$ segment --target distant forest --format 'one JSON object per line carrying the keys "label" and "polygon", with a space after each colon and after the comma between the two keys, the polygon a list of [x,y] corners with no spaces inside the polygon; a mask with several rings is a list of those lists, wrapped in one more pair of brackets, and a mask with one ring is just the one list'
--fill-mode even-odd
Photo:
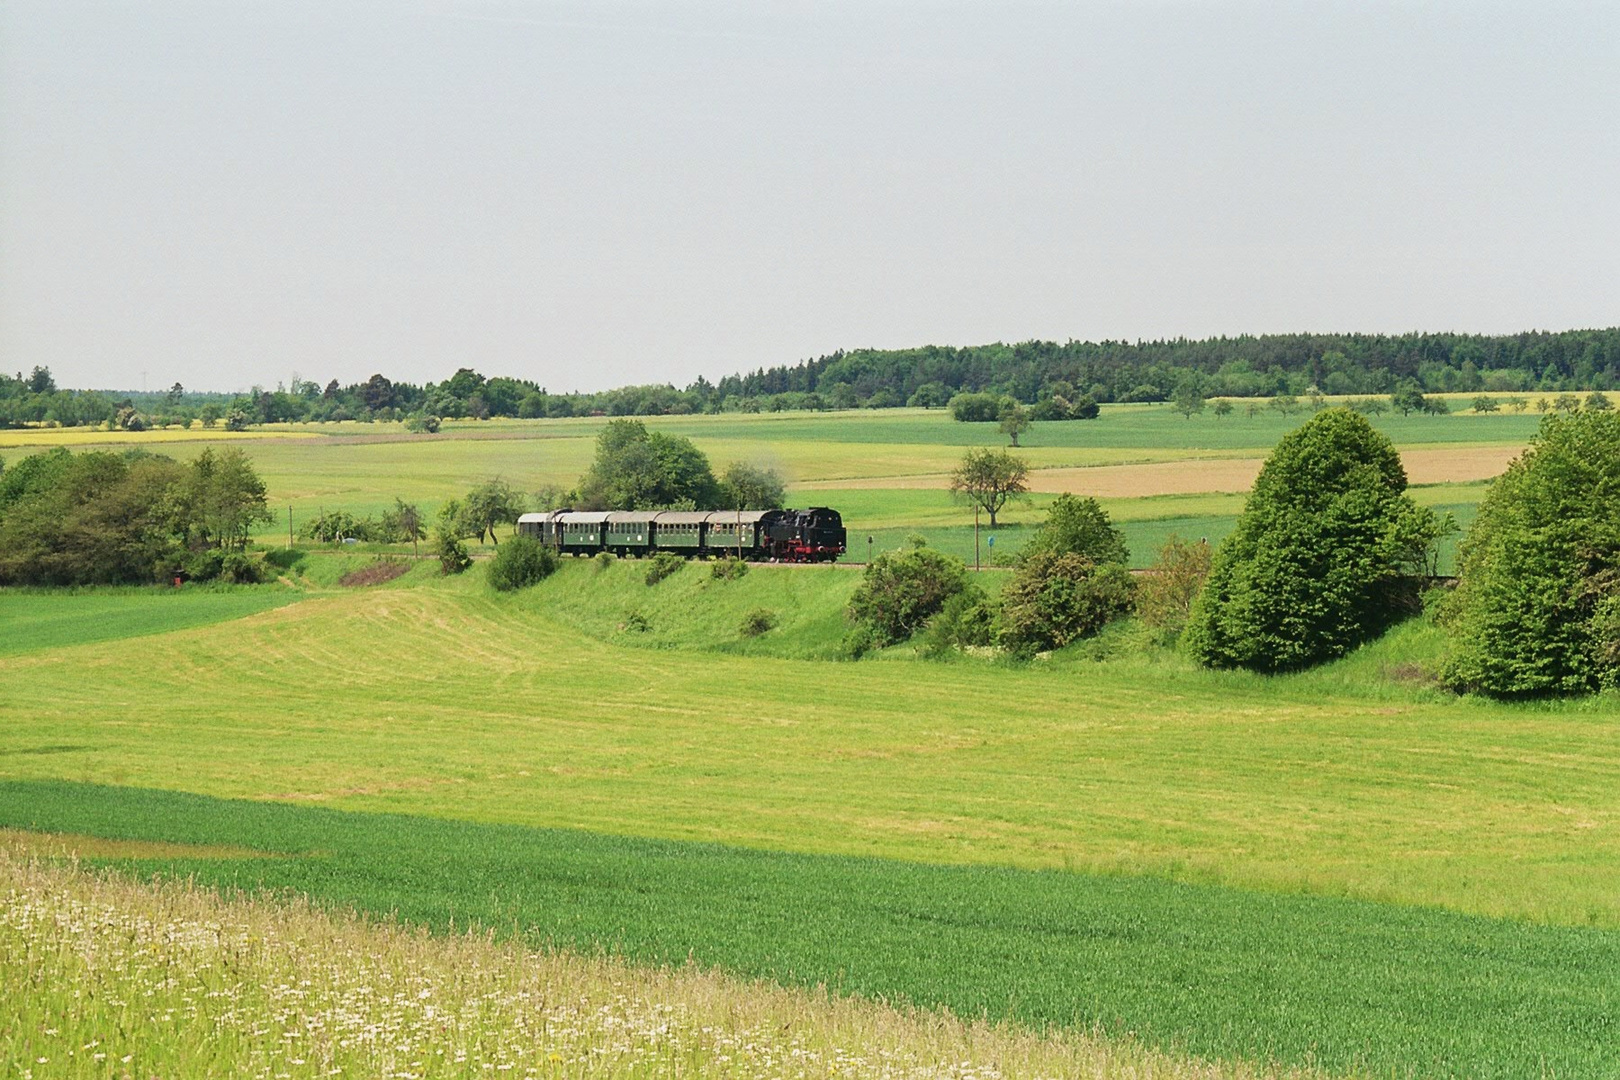
{"label": "distant forest", "polygon": [[1492,336],[1457,334],[1301,334],[1142,342],[1040,342],[883,350],[853,350],[710,381],[701,377],[682,390],[668,384],[631,386],[595,393],[551,393],[531,380],[484,376],[465,367],[443,382],[417,385],[377,375],[360,384],[300,380],[239,395],[188,392],[180,383],[157,393],[59,389],[47,368],[0,378],[0,427],[31,424],[100,425],[128,430],[195,422],[232,428],[279,421],[404,420],[431,431],[440,418],[615,416],[897,407],[902,405],[943,406],[957,393],[986,391],[1031,404],[1056,396],[1088,395],[1097,402],[1161,402],[1189,383],[1205,396],[1264,397],[1286,394],[1388,394],[1409,383],[1424,392],[1564,392],[1620,389],[1620,332],[1617,328]]}

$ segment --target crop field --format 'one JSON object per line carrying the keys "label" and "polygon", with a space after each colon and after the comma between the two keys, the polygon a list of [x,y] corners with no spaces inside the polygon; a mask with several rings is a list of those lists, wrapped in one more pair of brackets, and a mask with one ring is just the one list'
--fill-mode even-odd
{"label": "crop field", "polygon": [[22,1076],[336,1075],[466,1077],[507,1074],[555,1077],[842,1077],[857,1080],[993,1080],[1010,1076],[1158,1077],[1164,1080],[1234,1080],[1291,1075],[1238,1063],[1205,1063],[1068,1030],[1043,1033],[753,980],[694,965],[655,969],[604,956],[526,948],[472,932],[424,936],[413,927],[312,909],[306,902],[221,899],[188,884],[145,885],[43,864],[20,849],[0,847],[0,975],[8,987],[28,984],[29,993],[9,999],[19,1022],[0,1029],[0,1058],[17,1063]]}
{"label": "crop field", "polygon": [[0,590],[0,624],[5,630],[0,639],[0,657],[54,647],[159,634],[183,628],[243,617],[297,600],[297,595],[276,587],[251,587],[211,590],[178,590],[162,587],[103,589],[66,592],[59,590]]}
{"label": "crop field", "polygon": [[454,923],[517,928],[536,944],[563,944],[587,951],[606,942],[623,958],[644,965],[676,965],[689,957],[749,977],[948,1009],[956,1015],[1089,1030],[1115,1027],[1204,1058],[1273,1058],[1334,1069],[1465,1071],[1473,1076],[1592,1073],[1610,1059],[1610,1017],[1620,1002],[1620,933],[1477,919],[1342,899],[1283,895],[1137,879],[752,852],[732,848],[207,799],[129,789],[13,784],[0,786],[0,820],[42,829],[113,830],[128,838],[181,837],[190,844],[235,844],[283,854],[280,858],[142,860],[138,867],[221,887],[259,889],[359,907],[446,932]]}
{"label": "crop field", "polygon": [[[924,661],[907,645],[840,662],[853,569],[761,567],[730,581],[694,563],[649,587],[644,562],[565,559],[554,577],[511,596],[489,590],[482,567],[444,579],[431,559],[345,549],[283,559],[282,584],[222,589],[0,590],[0,844],[33,852],[0,860],[12,911],[52,896],[112,895],[133,911],[209,908],[212,920],[273,919],[317,933],[391,934],[389,927],[345,922],[347,909],[435,932],[410,948],[451,949],[469,923],[495,932],[489,965],[570,964],[625,1032],[676,999],[680,1063],[644,1046],[595,1072],[632,1075],[847,1075],[1202,1075],[1613,1076],[1620,1002],[1620,732],[1611,698],[1516,706],[1446,696],[1425,677],[1445,645],[1423,617],[1322,669],[1276,677],[1203,671],[1126,625],[1040,662]],[[773,462],[847,517],[853,560],[921,535],[972,560],[972,515],[931,486],[832,484],[833,476],[928,476],[952,465],[969,433],[993,446],[996,433],[909,409],[894,416],[663,418],[713,456]],[[434,439],[290,433],[249,447],[278,505],[379,510],[397,495],[431,507],[496,472],[525,487],[572,482],[588,463],[598,421],[464,424]],[[1288,425],[1278,416],[1183,419],[1163,409],[1129,408],[1062,429],[1092,434],[1089,445],[1040,445],[1056,468],[1170,460],[1193,472],[1258,458]],[[1194,487],[1188,493],[1129,492],[1103,499],[1143,566],[1168,534],[1219,539],[1234,523],[1244,495]],[[1402,417],[1406,452],[1505,462],[1528,436],[1533,416]],[[797,1011],[791,1037],[702,1012],[680,979]],[[1039,491],[979,536],[984,563],[1006,565],[1054,495]],[[48,952],[79,980],[75,947],[26,944],[34,925],[0,921],[0,962],[8,984]],[[1485,488],[1482,475],[1412,489],[1466,525]],[[861,1057],[846,1032],[875,1029],[908,1048],[916,1073]],[[49,1020],[0,1007],[0,1050],[39,1047]],[[86,864],[191,880],[228,898],[92,878]],[[571,1053],[544,1059],[503,1059],[536,1075],[582,1075]],[[407,568],[384,585],[344,587],[381,556]],[[302,1077],[350,1061],[333,1051],[274,1065]],[[270,1067],[270,1042],[215,1040]],[[798,1058],[799,1072],[758,1064],[758,1048]],[[250,1009],[285,1019],[287,1001],[254,998]],[[233,889],[272,889],[275,901],[230,899]],[[34,1076],[109,1074],[91,1063]],[[430,1075],[472,1075],[468,1055]],[[746,633],[744,621],[764,611],[770,629]]]}
{"label": "crop field", "polygon": [[[9,456],[37,452],[73,435],[72,445],[119,449],[165,439],[160,451],[185,459],[220,441],[267,435],[245,445],[266,483],[277,521],[260,529],[262,543],[285,542],[289,508],[295,525],[329,508],[376,516],[400,498],[417,503],[427,515],[486,478],[498,476],[525,490],[572,487],[589,465],[604,419],[453,421],[437,436],[410,435],[398,423],[279,426],[246,434],[176,430],[128,435],[36,428],[0,433],[13,441]],[[894,546],[915,532],[955,555],[972,555],[972,514],[948,495],[948,477],[966,447],[1005,445],[994,424],[958,424],[937,409],[644,418],[649,426],[691,437],[718,467],[736,459],[774,467],[787,479],[794,503],[832,505],[842,511],[851,532]],[[1251,418],[1240,409],[1225,419],[1206,414],[1188,420],[1159,405],[1106,406],[1097,421],[1035,424],[1019,452],[1032,464],[1031,499],[1009,506],[1003,518],[1010,525],[1037,523],[1048,500],[1061,490],[1100,496],[1120,522],[1158,521],[1158,525],[1127,531],[1137,564],[1146,565],[1166,535],[1224,537],[1263,456],[1282,434],[1306,420],[1308,412],[1285,417],[1268,409]],[[1454,488],[1446,503],[1477,503],[1481,481],[1497,474],[1534,434],[1537,416],[1505,413],[1375,417],[1374,423],[1401,447],[1414,483]],[[1221,500],[1221,510],[1168,514],[1160,500],[1180,495],[1235,496]],[[997,540],[1003,557],[1016,549],[1016,534]],[[1164,524],[1173,515],[1191,519],[1174,526]]]}

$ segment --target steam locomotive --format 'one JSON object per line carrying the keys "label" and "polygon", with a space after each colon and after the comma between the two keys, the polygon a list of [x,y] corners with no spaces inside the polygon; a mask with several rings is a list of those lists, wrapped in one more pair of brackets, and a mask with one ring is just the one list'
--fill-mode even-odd
{"label": "steam locomotive", "polygon": [[606,550],[620,556],[638,556],[666,551],[690,557],[735,557],[753,561],[804,562],[832,562],[846,551],[846,532],[838,512],[821,506],[803,510],[594,512],[565,510],[525,514],[518,520],[518,533],[533,537],[567,555],[592,555]]}

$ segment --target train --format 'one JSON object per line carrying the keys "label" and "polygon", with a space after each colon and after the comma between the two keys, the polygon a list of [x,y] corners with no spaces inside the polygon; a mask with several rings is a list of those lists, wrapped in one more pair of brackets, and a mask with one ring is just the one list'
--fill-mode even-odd
{"label": "train", "polygon": [[750,561],[810,563],[833,562],[846,551],[846,531],[838,512],[825,506],[802,509],[699,511],[628,511],[606,512],[563,510],[523,514],[517,522],[518,534],[532,537],[566,555],[592,555],[603,552],[636,557],[665,551],[696,558],[735,557]]}

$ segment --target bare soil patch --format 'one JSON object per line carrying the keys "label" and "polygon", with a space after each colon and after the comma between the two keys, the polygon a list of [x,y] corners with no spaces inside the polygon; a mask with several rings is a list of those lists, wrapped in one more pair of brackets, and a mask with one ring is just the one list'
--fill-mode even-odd
{"label": "bare soil patch", "polygon": [[[1163,495],[1245,493],[1252,487],[1263,463],[1262,457],[1198,459],[1184,461],[1036,469],[1029,474],[1030,491],[1045,493],[1066,493],[1103,498],[1131,498]],[[1417,448],[1401,452],[1410,484],[1457,483],[1479,481],[1499,475],[1524,448],[1516,446]],[[864,479],[816,486],[855,488],[947,489],[949,474]]]}
{"label": "bare soil patch", "polygon": [[410,564],[400,561],[380,561],[343,575],[339,580],[340,586],[353,588],[378,585],[397,579],[409,571]]}

